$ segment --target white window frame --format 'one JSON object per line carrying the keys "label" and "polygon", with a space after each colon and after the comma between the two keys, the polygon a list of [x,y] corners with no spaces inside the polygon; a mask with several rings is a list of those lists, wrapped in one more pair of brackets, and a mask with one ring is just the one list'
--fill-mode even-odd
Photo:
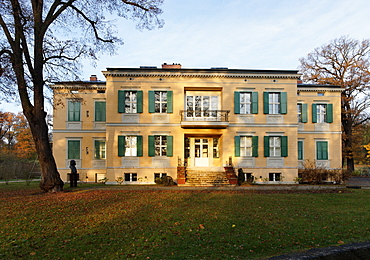
{"label": "white window frame", "polygon": [[125,91],[125,102],[124,100],[125,108],[125,113],[137,113],[137,100],[138,102],[137,95],[137,91]]}
{"label": "white window frame", "polygon": [[168,108],[167,106],[168,102],[167,97],[167,91],[154,91],[154,105],[155,113],[167,113]]}
{"label": "white window frame", "polygon": [[167,156],[167,136],[165,135],[155,135],[154,138],[154,143],[155,149],[154,147],[155,156]]}
{"label": "white window frame", "polygon": [[240,114],[252,114],[251,109],[252,111],[252,93],[250,92],[240,92]]}
{"label": "white window frame", "polygon": [[137,156],[137,136],[126,135],[125,138],[125,156]]}
{"label": "white window frame", "polygon": [[243,157],[252,157],[253,146],[252,137],[253,136],[240,136],[240,156]]}
{"label": "white window frame", "polygon": [[[95,139],[94,142],[94,159],[97,160],[105,160],[106,158],[106,140],[104,139]],[[95,154],[96,156],[95,151],[96,150],[95,143],[96,145],[95,141],[99,141],[101,145],[101,142],[104,142],[104,147],[100,146],[99,153],[100,151],[99,155],[99,158],[97,158],[96,159]],[[101,155],[103,154],[104,156]]]}
{"label": "white window frame", "polygon": [[316,105],[317,117],[317,123],[324,123],[326,122],[327,110],[327,104],[318,104]]}
{"label": "white window frame", "polygon": [[269,101],[269,114],[280,114],[280,109],[281,97],[281,93],[279,92],[270,92],[268,93]]}
{"label": "white window frame", "polygon": [[270,136],[269,139],[269,145],[270,153],[270,157],[281,157],[281,137],[279,136]]}
{"label": "white window frame", "polygon": [[[124,173],[124,180],[126,183],[129,182],[137,182],[138,178],[137,173]],[[129,176],[129,180],[126,180],[126,176]],[[136,180],[134,180],[133,176],[136,176]]]}

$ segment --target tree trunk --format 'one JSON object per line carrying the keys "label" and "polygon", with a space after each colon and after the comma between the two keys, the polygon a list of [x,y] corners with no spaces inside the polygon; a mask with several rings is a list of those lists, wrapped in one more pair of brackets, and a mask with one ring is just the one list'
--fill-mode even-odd
{"label": "tree trunk", "polygon": [[61,179],[54,159],[48,137],[48,129],[45,118],[46,114],[44,110],[36,111],[33,109],[28,110],[30,111],[24,110],[24,113],[28,119],[31,131],[32,131],[33,137],[38,155],[41,171],[41,177],[40,188],[45,192],[57,192],[63,190],[64,183]]}

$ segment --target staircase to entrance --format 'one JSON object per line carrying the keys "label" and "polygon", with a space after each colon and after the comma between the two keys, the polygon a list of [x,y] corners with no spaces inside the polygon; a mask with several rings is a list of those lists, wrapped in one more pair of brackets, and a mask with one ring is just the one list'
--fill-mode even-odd
{"label": "staircase to entrance", "polygon": [[223,186],[230,185],[230,183],[227,177],[226,178],[226,173],[220,169],[204,168],[206,169],[187,169],[186,172],[186,181],[185,185],[192,186]]}

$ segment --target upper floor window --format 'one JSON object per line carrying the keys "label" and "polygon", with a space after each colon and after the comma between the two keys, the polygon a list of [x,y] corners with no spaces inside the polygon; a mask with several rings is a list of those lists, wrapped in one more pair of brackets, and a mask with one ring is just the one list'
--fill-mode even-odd
{"label": "upper floor window", "polygon": [[81,107],[81,101],[77,100],[69,100],[68,103],[68,121],[80,121]]}
{"label": "upper floor window", "polygon": [[172,91],[149,91],[149,113],[171,113],[173,112],[172,97]]}
{"label": "upper floor window", "polygon": [[258,112],[258,92],[234,92],[234,110],[235,114],[257,114]]}
{"label": "upper floor window", "polygon": [[157,156],[163,156],[172,157],[173,155],[173,136],[161,135],[156,135],[154,136],[149,136],[148,139],[148,154],[150,157]]}
{"label": "upper floor window", "polygon": [[264,113],[267,114],[286,114],[287,112],[287,93],[285,92],[264,92]]}
{"label": "upper floor window", "polygon": [[143,154],[142,139],[143,141],[142,136],[118,136],[118,156],[122,157],[125,156],[136,156],[141,157]]}
{"label": "upper floor window", "polygon": [[106,141],[104,140],[95,140],[94,143],[94,159],[100,160],[102,159],[106,159]]}
{"label": "upper floor window", "polygon": [[106,120],[106,102],[104,101],[95,101],[95,121],[105,122]]}
{"label": "upper floor window", "polygon": [[298,122],[303,123],[307,123],[308,119],[307,121],[307,104],[299,103],[297,105],[297,112]]}
{"label": "upper floor window", "polygon": [[81,148],[80,150],[81,145],[80,144],[80,140],[68,140],[67,143],[67,159],[81,159],[80,154]]}
{"label": "upper floor window", "polygon": [[298,141],[298,160],[303,160],[304,157],[303,152],[303,141]]}
{"label": "upper floor window", "polygon": [[315,123],[332,123],[333,121],[333,111],[332,104],[312,104],[312,122]]}
{"label": "upper floor window", "polygon": [[288,137],[286,136],[265,136],[264,139],[264,156],[267,157],[287,157],[288,155]]}
{"label": "upper floor window", "polygon": [[237,157],[241,156],[248,157],[257,157],[258,155],[258,136],[236,136],[234,137],[235,147],[235,156]]}
{"label": "upper floor window", "polygon": [[328,160],[328,142],[326,141],[317,141],[316,144],[316,159],[319,160]]}
{"label": "upper floor window", "polygon": [[143,92],[141,91],[127,91],[119,90],[118,93],[118,112],[121,113],[142,113],[143,111]]}

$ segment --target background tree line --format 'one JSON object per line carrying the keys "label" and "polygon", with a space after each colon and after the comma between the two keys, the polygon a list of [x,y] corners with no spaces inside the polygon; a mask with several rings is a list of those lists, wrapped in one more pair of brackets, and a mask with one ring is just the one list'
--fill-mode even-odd
{"label": "background tree line", "polygon": [[0,180],[5,181],[12,179],[16,179],[20,178],[25,179],[37,177],[36,176],[40,170],[37,159],[37,154],[28,122],[22,113],[17,114],[9,112],[4,112],[0,111]]}

